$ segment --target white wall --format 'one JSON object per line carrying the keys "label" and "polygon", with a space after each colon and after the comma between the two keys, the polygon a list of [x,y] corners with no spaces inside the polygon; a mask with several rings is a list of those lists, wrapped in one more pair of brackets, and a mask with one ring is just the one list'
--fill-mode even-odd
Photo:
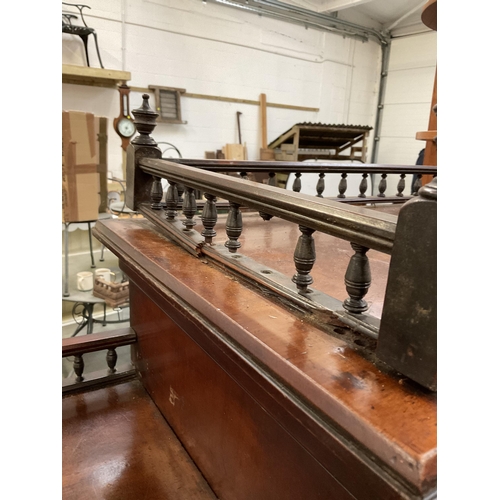
{"label": "white wall", "polygon": [[[374,126],[380,67],[381,49],[375,41],[365,43],[333,34],[317,31],[210,3],[206,5],[197,0],[88,0],[91,10],[86,10],[88,22],[98,33],[101,55],[105,68],[130,71],[132,76],[129,86],[142,87],[155,85],[185,88],[186,92],[258,100],[260,93],[265,93],[269,102],[320,108],[319,112],[267,108],[268,143],[299,121]],[[259,106],[187,98],[182,98],[182,115],[187,125],[159,124],[152,136],[158,141],[175,143],[185,158],[203,158],[205,152],[220,149],[226,142],[238,142],[236,112],[241,111],[242,140],[247,143],[249,159],[258,159],[260,144]],[[112,128],[112,121],[119,113],[118,91],[111,89],[64,84],[62,88],[62,107],[66,110],[81,110],[108,117],[108,168],[114,175],[122,177],[121,141]],[[85,65],[82,45],[79,38],[63,35],[62,63]],[[131,109],[141,105],[141,93],[131,92]],[[92,41],[88,40],[92,67],[99,66]]]}
{"label": "white wall", "polygon": [[[416,133],[420,131],[426,131],[428,127],[436,66],[436,55],[437,35],[434,30],[426,33],[393,39],[391,44],[387,82],[380,135],[380,142],[377,163],[386,164],[402,164],[411,165],[415,164],[420,150],[425,147],[425,142],[416,140]],[[396,187],[399,176],[388,176],[388,182],[387,195],[393,195],[397,192]],[[407,178],[406,187],[404,193],[409,195],[411,179]]]}

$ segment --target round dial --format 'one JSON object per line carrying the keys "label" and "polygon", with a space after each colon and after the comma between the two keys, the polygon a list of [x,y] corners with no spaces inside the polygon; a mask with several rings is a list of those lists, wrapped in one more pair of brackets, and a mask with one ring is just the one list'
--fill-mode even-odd
{"label": "round dial", "polygon": [[130,119],[126,118],[123,118],[118,121],[117,126],[117,130],[120,135],[127,138],[132,136],[134,133],[136,129],[134,124]]}

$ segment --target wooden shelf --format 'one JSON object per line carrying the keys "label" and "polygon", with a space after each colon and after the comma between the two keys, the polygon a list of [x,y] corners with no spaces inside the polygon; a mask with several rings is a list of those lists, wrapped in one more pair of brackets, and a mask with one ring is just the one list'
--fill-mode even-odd
{"label": "wooden shelf", "polygon": [[62,64],[62,83],[82,85],[114,88],[122,83],[125,83],[131,79],[131,73],[126,71],[121,71],[72,65]]}

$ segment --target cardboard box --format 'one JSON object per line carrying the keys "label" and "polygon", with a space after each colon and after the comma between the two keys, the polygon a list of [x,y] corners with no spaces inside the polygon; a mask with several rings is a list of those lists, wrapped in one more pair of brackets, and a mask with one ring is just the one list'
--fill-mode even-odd
{"label": "cardboard box", "polygon": [[63,222],[75,222],[97,220],[100,201],[99,196],[99,175],[97,171],[98,160],[97,156],[95,124],[94,126],[94,114],[75,111],[63,111],[62,120],[62,147],[63,151],[62,172],[62,182]]}

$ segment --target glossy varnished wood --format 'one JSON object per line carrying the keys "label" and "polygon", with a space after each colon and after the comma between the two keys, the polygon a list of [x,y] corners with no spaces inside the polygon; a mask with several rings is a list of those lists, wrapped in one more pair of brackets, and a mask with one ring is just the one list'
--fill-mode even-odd
{"label": "glossy varnished wood", "polygon": [[[258,214],[247,213],[243,220],[243,230],[239,239],[241,246],[237,253],[243,254],[282,273],[291,279],[296,272],[294,261],[294,249],[301,234],[298,225],[275,218],[264,222]],[[343,301],[348,297],[344,281],[345,274],[351,257],[354,253],[349,242],[320,232],[315,232],[313,235],[316,252],[316,259],[311,272],[314,281],[311,287]],[[370,250],[367,255],[369,259],[372,276],[372,283],[365,299],[369,304],[368,313],[380,318],[387,280],[390,256],[378,251]],[[215,229],[218,236],[214,238],[214,242],[224,241],[225,216],[221,216]]]}
{"label": "glossy varnished wood", "polygon": [[[232,437],[238,427],[229,420],[261,423],[246,433],[247,450],[250,437],[259,436],[249,457],[255,459],[262,444],[277,442],[282,446],[292,446],[279,430],[281,426],[313,459],[307,459],[300,448],[286,450],[284,464],[304,463],[317,483],[322,473],[314,465],[315,460],[357,498],[416,498],[434,489],[436,476],[436,397],[407,381],[381,370],[364,358],[361,351],[311,325],[305,320],[243,285],[232,277],[188,254],[164,237],[145,220],[99,222],[95,234],[120,257],[121,265],[134,284],[131,288],[131,322],[138,335],[138,359],[143,362],[142,372],[153,398],[157,398],[177,431],[185,429],[185,447],[194,451],[205,465],[212,459],[220,472],[223,466],[231,468],[229,472],[215,477],[229,477],[237,472],[227,463],[221,464],[213,455],[228,456],[225,441],[220,441],[228,428]],[[258,405],[272,418],[268,421],[248,402],[232,405],[231,401],[241,401],[249,396],[258,400]],[[211,422],[210,434],[196,437],[196,429],[205,422]],[[182,413],[181,419],[170,399],[182,410],[197,401],[196,412]],[[203,350],[222,368],[219,374],[201,355]],[[283,240],[272,233],[263,249]],[[330,267],[343,252],[330,250]],[[232,398],[218,392],[218,383],[227,388]],[[237,387],[223,381],[227,375],[237,379]],[[180,392],[168,382],[173,380],[180,380]],[[336,496],[323,498],[345,498],[341,488],[336,490]],[[252,383],[267,387],[265,392],[252,388]],[[401,482],[401,493],[393,483],[392,476]],[[250,356],[244,363],[231,358]],[[203,454],[215,447],[217,451],[203,458]],[[332,489],[335,482],[330,479],[324,482]],[[277,448],[270,445],[276,459]],[[253,415],[250,420],[241,410]],[[211,439],[220,439],[215,443],[206,443]],[[273,498],[306,498],[297,496]],[[213,429],[217,421],[221,429]],[[199,416],[204,407],[206,415]],[[292,467],[289,477],[295,476]]]}
{"label": "glossy varnished wood", "polygon": [[[134,304],[131,320],[139,329],[140,343],[137,347],[135,361],[144,384],[218,497],[230,500],[264,500],[285,499],[290,500],[335,498],[341,500],[353,498],[334,477],[314,460],[304,448],[283,429],[282,424],[261,407],[261,398],[257,401],[251,395],[263,388],[251,387],[249,380],[242,388],[244,374],[237,370],[246,364],[242,359],[230,361],[225,357],[235,353],[220,353],[208,339],[210,333],[172,309],[167,314],[132,284],[131,292]],[[176,324],[181,323],[202,345],[186,335]],[[207,355],[207,349],[215,358]],[[265,408],[273,411],[273,406]]]}
{"label": "glossy varnished wood", "polygon": [[128,327],[95,333],[64,339],[62,341],[62,357],[72,356],[76,354],[81,354],[128,345],[136,341],[136,335],[132,328]]}
{"label": "glossy varnished wood", "polygon": [[136,380],[63,398],[62,407],[63,478],[62,497],[66,500],[157,500],[161,499],[178,500],[194,499],[201,500],[216,498],[174,434],[139,382]]}

